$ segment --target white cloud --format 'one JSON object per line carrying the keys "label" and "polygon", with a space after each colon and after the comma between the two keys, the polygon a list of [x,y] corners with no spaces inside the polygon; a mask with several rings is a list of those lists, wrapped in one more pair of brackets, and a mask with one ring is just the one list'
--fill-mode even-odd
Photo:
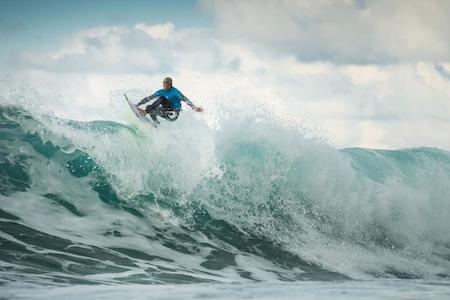
{"label": "white cloud", "polygon": [[273,1],[267,0],[232,0],[228,1],[214,0],[203,0],[202,5],[216,17],[216,24],[221,36],[233,41],[281,54],[293,53],[303,61],[327,60],[339,63],[377,63],[420,60],[445,62],[450,60],[450,20],[448,16],[450,11],[450,2],[445,0],[414,1],[402,0],[395,1],[385,0],[372,1],[368,0],[322,0],[318,1],[298,0]]}
{"label": "white cloud", "polygon": [[32,68],[60,72],[102,72],[107,74],[114,73],[143,73],[172,72],[180,66],[187,67],[193,66],[200,70],[220,67],[223,61],[217,57],[222,55],[207,29],[186,29],[175,31],[174,25],[170,23],[151,25],[140,23],[132,27],[122,26],[100,27],[83,30],[68,38],[61,48],[44,53],[40,52],[27,52],[19,53],[14,59],[15,68]]}
{"label": "white cloud", "polygon": [[368,84],[376,82],[387,82],[389,79],[388,73],[381,71],[381,68],[375,65],[371,65],[359,66],[351,65],[343,71],[350,76],[352,83],[356,85],[363,84]]}
{"label": "white cloud", "polygon": [[134,29],[140,30],[144,32],[154,39],[158,39],[163,40],[167,39],[173,34],[175,30],[175,26],[171,23],[160,24],[151,26],[149,26],[144,23],[139,23],[134,26]]}

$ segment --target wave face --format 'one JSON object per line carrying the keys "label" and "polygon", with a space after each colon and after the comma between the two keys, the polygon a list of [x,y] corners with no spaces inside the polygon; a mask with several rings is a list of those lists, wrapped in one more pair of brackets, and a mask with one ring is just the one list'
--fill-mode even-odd
{"label": "wave face", "polygon": [[450,153],[439,149],[423,148],[391,151],[354,148],[340,150],[304,136],[298,129],[260,120],[235,119],[223,122],[218,129],[209,129],[198,121],[182,117],[175,123],[153,130],[140,123],[129,125],[107,121],[79,122],[30,113],[16,107],[0,106],[0,269],[2,282],[18,281],[44,283],[164,283],[323,280],[375,278],[448,278],[450,274],[450,232],[447,225],[450,212]]}

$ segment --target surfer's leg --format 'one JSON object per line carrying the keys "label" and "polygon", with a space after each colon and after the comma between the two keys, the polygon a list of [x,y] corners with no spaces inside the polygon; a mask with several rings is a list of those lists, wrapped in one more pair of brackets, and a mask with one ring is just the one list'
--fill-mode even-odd
{"label": "surfer's leg", "polygon": [[157,100],[150,105],[146,106],[146,107],[145,111],[147,112],[155,123],[158,124],[160,123],[157,118],[158,112],[158,111],[161,107],[160,106],[162,105],[163,101],[169,101],[164,97],[159,97]]}
{"label": "surfer's leg", "polygon": [[178,118],[179,114],[179,111],[173,109],[172,106],[166,107],[162,106],[158,108],[158,110],[157,115],[160,117],[165,119],[169,121],[174,121]]}
{"label": "surfer's leg", "polygon": [[147,112],[155,123],[158,124],[160,123],[157,118],[157,116],[165,117],[165,111],[169,110],[173,110],[169,100],[165,97],[161,95],[155,102],[150,105],[147,106],[145,111]]}
{"label": "surfer's leg", "polygon": [[165,111],[166,110],[173,110],[172,106],[169,100],[165,97],[161,97],[161,104]]}
{"label": "surfer's leg", "polygon": [[[154,122],[154,123],[158,124],[160,123],[157,118],[157,112],[159,108],[155,108],[157,109],[152,109],[150,110],[146,109],[146,111],[147,111]],[[147,108],[149,107],[148,105]]]}
{"label": "surfer's leg", "polygon": [[159,97],[157,100],[150,105],[147,105],[146,107],[146,111],[149,113],[151,113],[151,111],[156,109],[156,108],[162,104],[163,99],[167,99],[164,97]]}
{"label": "surfer's leg", "polygon": [[161,106],[157,107],[155,111],[157,115],[158,116],[170,121],[173,121],[177,119],[178,117],[179,112],[176,112],[173,108],[170,102],[167,98],[163,97],[161,97]]}

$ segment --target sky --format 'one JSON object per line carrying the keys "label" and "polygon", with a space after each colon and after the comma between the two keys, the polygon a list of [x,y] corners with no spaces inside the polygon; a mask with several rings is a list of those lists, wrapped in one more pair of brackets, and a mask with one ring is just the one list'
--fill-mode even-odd
{"label": "sky", "polygon": [[28,107],[44,107],[59,116],[80,119],[115,119],[114,108],[105,112],[104,107],[117,108],[117,95],[125,91],[133,93],[138,99],[161,87],[161,78],[172,75],[176,86],[197,103],[205,107],[205,116],[208,126],[213,126],[227,108],[245,111],[262,110],[274,118],[308,127],[337,147],[362,147],[392,149],[426,146],[450,150],[450,2],[445,0],[399,0],[395,1],[337,0],[271,0],[127,1],[105,0],[78,1],[32,0],[0,0],[0,103],[19,102]]}
{"label": "sky", "polygon": [[200,11],[193,0],[177,1],[135,0],[129,2],[116,0],[65,1],[45,0],[0,0],[0,34],[6,43],[1,43],[2,50],[47,49],[55,47],[64,39],[80,30],[100,26],[133,25],[139,22],[145,22],[157,24],[176,21],[177,25],[182,27],[197,26],[206,26],[210,21],[208,16]]}

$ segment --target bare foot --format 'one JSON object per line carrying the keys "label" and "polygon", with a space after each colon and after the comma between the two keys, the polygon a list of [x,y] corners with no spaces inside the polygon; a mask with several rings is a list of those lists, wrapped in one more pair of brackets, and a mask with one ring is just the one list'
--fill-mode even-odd
{"label": "bare foot", "polygon": [[137,110],[141,116],[144,116],[148,113],[146,111],[138,107],[137,106]]}

